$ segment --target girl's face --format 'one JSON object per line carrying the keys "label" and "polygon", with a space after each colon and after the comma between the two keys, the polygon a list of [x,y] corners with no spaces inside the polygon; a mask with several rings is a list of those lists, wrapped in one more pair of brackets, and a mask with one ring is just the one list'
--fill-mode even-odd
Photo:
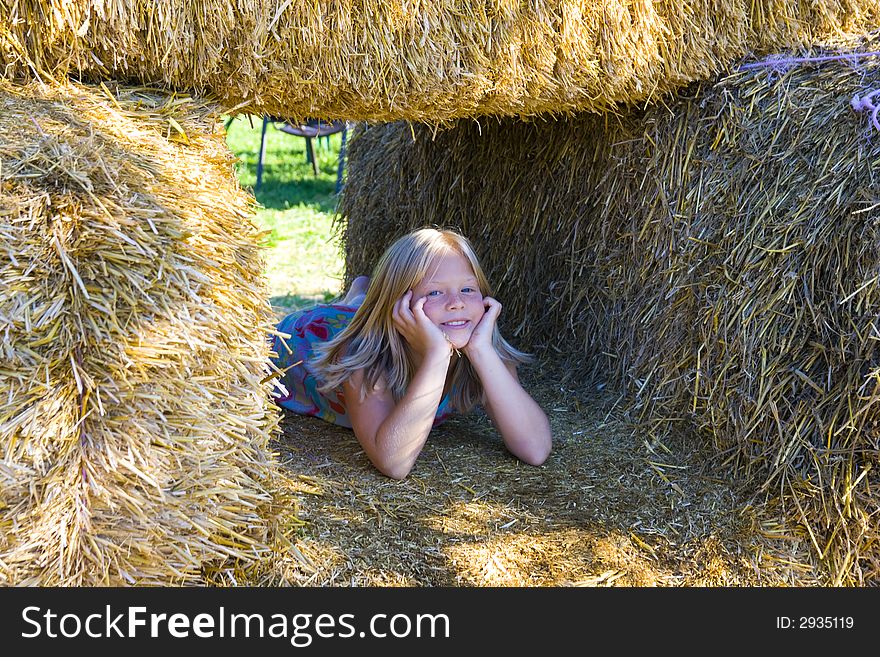
{"label": "girl's face", "polygon": [[427,297],[423,308],[425,315],[447,335],[454,346],[459,349],[466,346],[474,329],[482,318],[485,308],[478,281],[468,260],[458,252],[450,251],[433,259],[427,276],[414,287],[411,305],[422,297]]}

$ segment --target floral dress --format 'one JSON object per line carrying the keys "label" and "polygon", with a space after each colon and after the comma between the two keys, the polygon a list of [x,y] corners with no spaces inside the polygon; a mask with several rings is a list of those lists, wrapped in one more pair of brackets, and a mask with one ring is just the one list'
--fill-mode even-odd
{"label": "floral dress", "polygon": [[[344,395],[341,387],[325,393],[318,390],[319,383],[310,364],[315,355],[313,350],[317,344],[331,340],[348,325],[356,311],[355,307],[333,304],[319,304],[313,307],[296,311],[285,317],[277,326],[278,332],[290,335],[290,339],[272,335],[271,348],[275,355],[271,357],[272,362],[284,373],[280,380],[285,391],[276,390],[275,401],[279,406],[300,414],[318,417],[332,423],[351,428],[351,423],[347,413]],[[435,417],[434,427],[451,416],[449,393],[442,398]]]}

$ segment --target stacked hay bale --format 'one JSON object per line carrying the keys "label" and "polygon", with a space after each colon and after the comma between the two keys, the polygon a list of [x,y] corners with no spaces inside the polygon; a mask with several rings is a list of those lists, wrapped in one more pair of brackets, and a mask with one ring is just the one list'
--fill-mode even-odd
{"label": "stacked hay bale", "polygon": [[238,564],[255,563],[268,551],[273,460],[266,443],[277,422],[264,381],[268,349],[264,335],[273,320],[262,280],[262,258],[253,221],[253,198],[238,187],[217,109],[183,96],[146,89],[0,83],[0,473],[0,583],[8,585],[98,585],[198,583],[203,570],[231,558]]}
{"label": "stacked hay bale", "polygon": [[880,134],[867,113],[853,111],[853,99],[880,88],[880,40],[875,37],[834,50],[813,52],[818,62],[779,58],[691,88],[645,110],[551,122],[465,122],[441,132],[399,124],[367,128],[351,144],[348,184],[343,201],[348,277],[368,271],[377,253],[398,234],[423,223],[458,226],[475,241],[504,304],[505,330],[519,335],[520,345],[564,354],[572,378],[602,377],[624,391],[638,423],[657,438],[685,423],[713,441],[731,472],[744,475],[766,494],[814,550],[835,584],[868,582],[880,576],[880,533],[873,518],[880,501],[878,471],[880,376]]}
{"label": "stacked hay bale", "polygon": [[0,68],[8,75],[61,75],[69,73],[94,79],[132,79],[213,94],[227,106],[251,113],[283,116],[438,122],[481,115],[524,115],[608,110],[617,102],[642,102],[724,69],[733,60],[749,53],[805,45],[842,33],[869,29],[880,21],[877,0],[758,0],[622,2],[618,0],[498,0],[468,3],[457,0],[155,0],[0,0]]}

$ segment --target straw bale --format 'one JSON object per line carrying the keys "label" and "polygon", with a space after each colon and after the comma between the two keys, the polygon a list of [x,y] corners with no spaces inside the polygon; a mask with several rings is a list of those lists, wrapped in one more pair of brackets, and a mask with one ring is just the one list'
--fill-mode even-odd
{"label": "straw bale", "polygon": [[135,585],[199,583],[201,569],[211,564],[256,562],[267,552],[274,461],[267,442],[278,421],[264,383],[268,347],[264,335],[272,320],[262,277],[262,257],[253,220],[253,198],[238,187],[217,108],[188,97],[142,88],[73,85],[14,85],[0,80],[0,531],[0,583],[8,585]]}
{"label": "straw bale", "polygon": [[0,65],[7,75],[79,75],[94,79],[132,79],[215,95],[228,107],[251,113],[281,116],[438,122],[488,114],[529,116],[547,112],[603,111],[620,102],[641,102],[721,71],[732,61],[747,54],[810,45],[825,39],[873,28],[880,19],[878,0],[666,0],[626,2],[619,0],[494,0],[485,3],[450,0],[19,0],[0,0]]}
{"label": "straw bale", "polygon": [[449,131],[398,124],[361,129],[350,147],[349,177],[342,204],[349,277],[366,272],[387,241],[422,223],[458,226],[475,241],[504,306],[504,329],[518,337],[518,344],[567,359],[570,378],[615,387],[626,395],[633,421],[656,440],[674,428],[691,427],[732,471],[746,476],[789,523],[804,532],[835,584],[860,584],[880,578],[877,525],[880,368],[878,313],[880,306],[880,135],[865,112],[854,112],[852,100],[880,87],[880,56],[858,56],[880,50],[878,35],[814,53],[825,61],[785,63],[781,54],[772,65],[741,69],[710,83],[696,84],[642,111],[544,122],[500,121],[462,122]]}

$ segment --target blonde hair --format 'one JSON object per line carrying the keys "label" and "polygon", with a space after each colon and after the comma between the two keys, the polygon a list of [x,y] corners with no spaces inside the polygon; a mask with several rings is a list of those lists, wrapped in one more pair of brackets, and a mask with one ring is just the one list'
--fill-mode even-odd
{"label": "blonde hair", "polygon": [[[338,388],[359,369],[364,371],[363,385],[360,392],[362,398],[377,385],[382,376],[396,402],[402,397],[415,372],[414,359],[410,347],[393,325],[392,312],[395,302],[427,276],[434,258],[453,252],[460,254],[470,263],[483,296],[491,296],[491,288],[469,241],[457,232],[447,229],[423,228],[399,238],[384,253],[375,267],[363,302],[346,328],[329,341],[316,347],[317,356],[312,365],[324,392]],[[460,412],[467,412],[482,399],[483,390],[479,379],[467,358],[463,356],[455,360],[451,373],[451,405]],[[493,345],[502,360],[516,364],[530,362],[531,356],[515,349],[502,337],[496,325],[492,338]]]}

